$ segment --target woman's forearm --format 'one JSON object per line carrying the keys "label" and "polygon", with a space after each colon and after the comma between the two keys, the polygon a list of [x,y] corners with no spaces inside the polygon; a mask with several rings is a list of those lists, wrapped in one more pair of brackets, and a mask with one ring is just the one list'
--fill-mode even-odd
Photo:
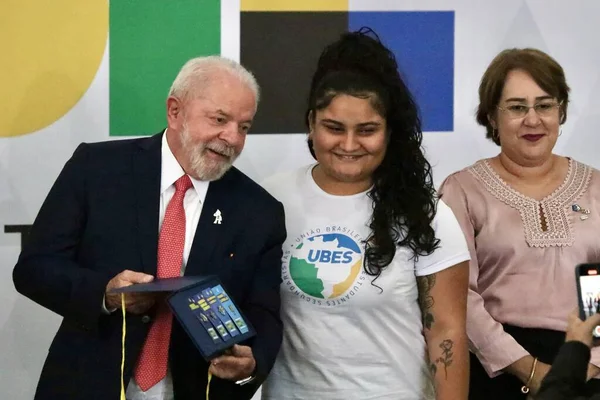
{"label": "woman's forearm", "polygon": [[433,329],[426,336],[428,345],[429,361],[429,367],[433,377],[436,389],[436,400],[460,400],[467,399],[468,395],[469,369],[469,356],[466,335],[464,331],[447,329]]}

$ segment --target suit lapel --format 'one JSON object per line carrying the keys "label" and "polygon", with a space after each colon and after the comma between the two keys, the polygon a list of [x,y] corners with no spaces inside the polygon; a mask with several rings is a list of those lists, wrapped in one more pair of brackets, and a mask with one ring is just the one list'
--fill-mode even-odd
{"label": "suit lapel", "polygon": [[140,141],[140,147],[133,157],[135,196],[136,196],[137,230],[139,249],[141,253],[142,267],[144,273],[155,275],[157,267],[158,223],[160,194],[161,166],[161,146],[162,134],[158,134],[146,140]]}
{"label": "suit lapel", "polygon": [[[198,275],[217,274],[220,263],[212,262],[212,256],[215,249],[218,245],[227,242],[231,242],[234,233],[236,214],[234,199],[239,197],[232,195],[232,187],[230,182],[232,179],[232,170],[219,180],[211,182],[203,205],[186,268],[185,275]],[[219,211],[222,219],[220,224],[214,214]]]}

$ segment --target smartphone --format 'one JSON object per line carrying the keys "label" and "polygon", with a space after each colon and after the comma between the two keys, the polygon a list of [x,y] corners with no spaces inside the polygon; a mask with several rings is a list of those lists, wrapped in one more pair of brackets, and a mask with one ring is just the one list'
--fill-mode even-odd
{"label": "smartphone", "polygon": [[[581,264],[576,267],[576,277],[578,296],[580,318],[584,320],[591,315],[600,312],[600,264]],[[593,332],[594,340],[600,340],[600,326],[596,326]]]}

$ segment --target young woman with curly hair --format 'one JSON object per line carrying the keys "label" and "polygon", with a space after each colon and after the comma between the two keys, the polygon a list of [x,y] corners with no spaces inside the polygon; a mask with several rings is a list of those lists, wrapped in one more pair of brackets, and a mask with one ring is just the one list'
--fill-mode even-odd
{"label": "young woman with curly hair", "polygon": [[288,237],[284,245],[282,273],[282,320],[285,328],[282,348],[272,372],[263,387],[263,399],[405,399],[465,399],[468,385],[468,357],[465,322],[469,251],[459,225],[449,208],[436,197],[430,167],[421,150],[422,134],[417,108],[407,87],[400,76],[395,58],[371,30],[363,29],[347,34],[323,50],[312,79],[306,116],[309,130],[308,146],[317,163],[292,172],[275,175],[262,184],[285,206]]}

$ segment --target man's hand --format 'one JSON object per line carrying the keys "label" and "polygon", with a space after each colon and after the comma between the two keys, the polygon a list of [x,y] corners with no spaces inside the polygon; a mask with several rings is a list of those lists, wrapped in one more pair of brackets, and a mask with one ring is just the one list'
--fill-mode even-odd
{"label": "man's hand", "polygon": [[256,362],[253,356],[252,349],[247,346],[234,345],[226,354],[212,360],[209,370],[214,376],[224,379],[236,381],[250,377],[256,366]]}
{"label": "man's hand", "polygon": [[579,318],[577,309],[575,310],[569,315],[568,326],[566,334],[566,341],[581,341],[589,347],[592,347],[593,338],[592,334],[595,327],[600,324],[600,314],[597,313],[592,315],[583,321]]}
{"label": "man's hand", "polygon": [[[109,281],[106,288],[105,297],[105,305],[108,310],[121,308],[121,293],[109,293],[109,290],[129,286],[138,283],[149,283],[155,278],[151,275],[128,270],[124,270]],[[128,312],[135,314],[140,314],[145,312],[154,305],[156,298],[156,293],[127,293],[125,297],[125,305]]]}
{"label": "man's hand", "polygon": [[[593,343],[593,336],[592,334],[596,326],[600,325],[600,314],[597,313],[592,315],[583,321],[579,318],[579,314],[577,308],[569,315],[568,322],[568,326],[565,341],[579,341],[592,348]],[[595,377],[600,373],[600,369],[592,364],[588,364],[587,378],[588,380]]]}

